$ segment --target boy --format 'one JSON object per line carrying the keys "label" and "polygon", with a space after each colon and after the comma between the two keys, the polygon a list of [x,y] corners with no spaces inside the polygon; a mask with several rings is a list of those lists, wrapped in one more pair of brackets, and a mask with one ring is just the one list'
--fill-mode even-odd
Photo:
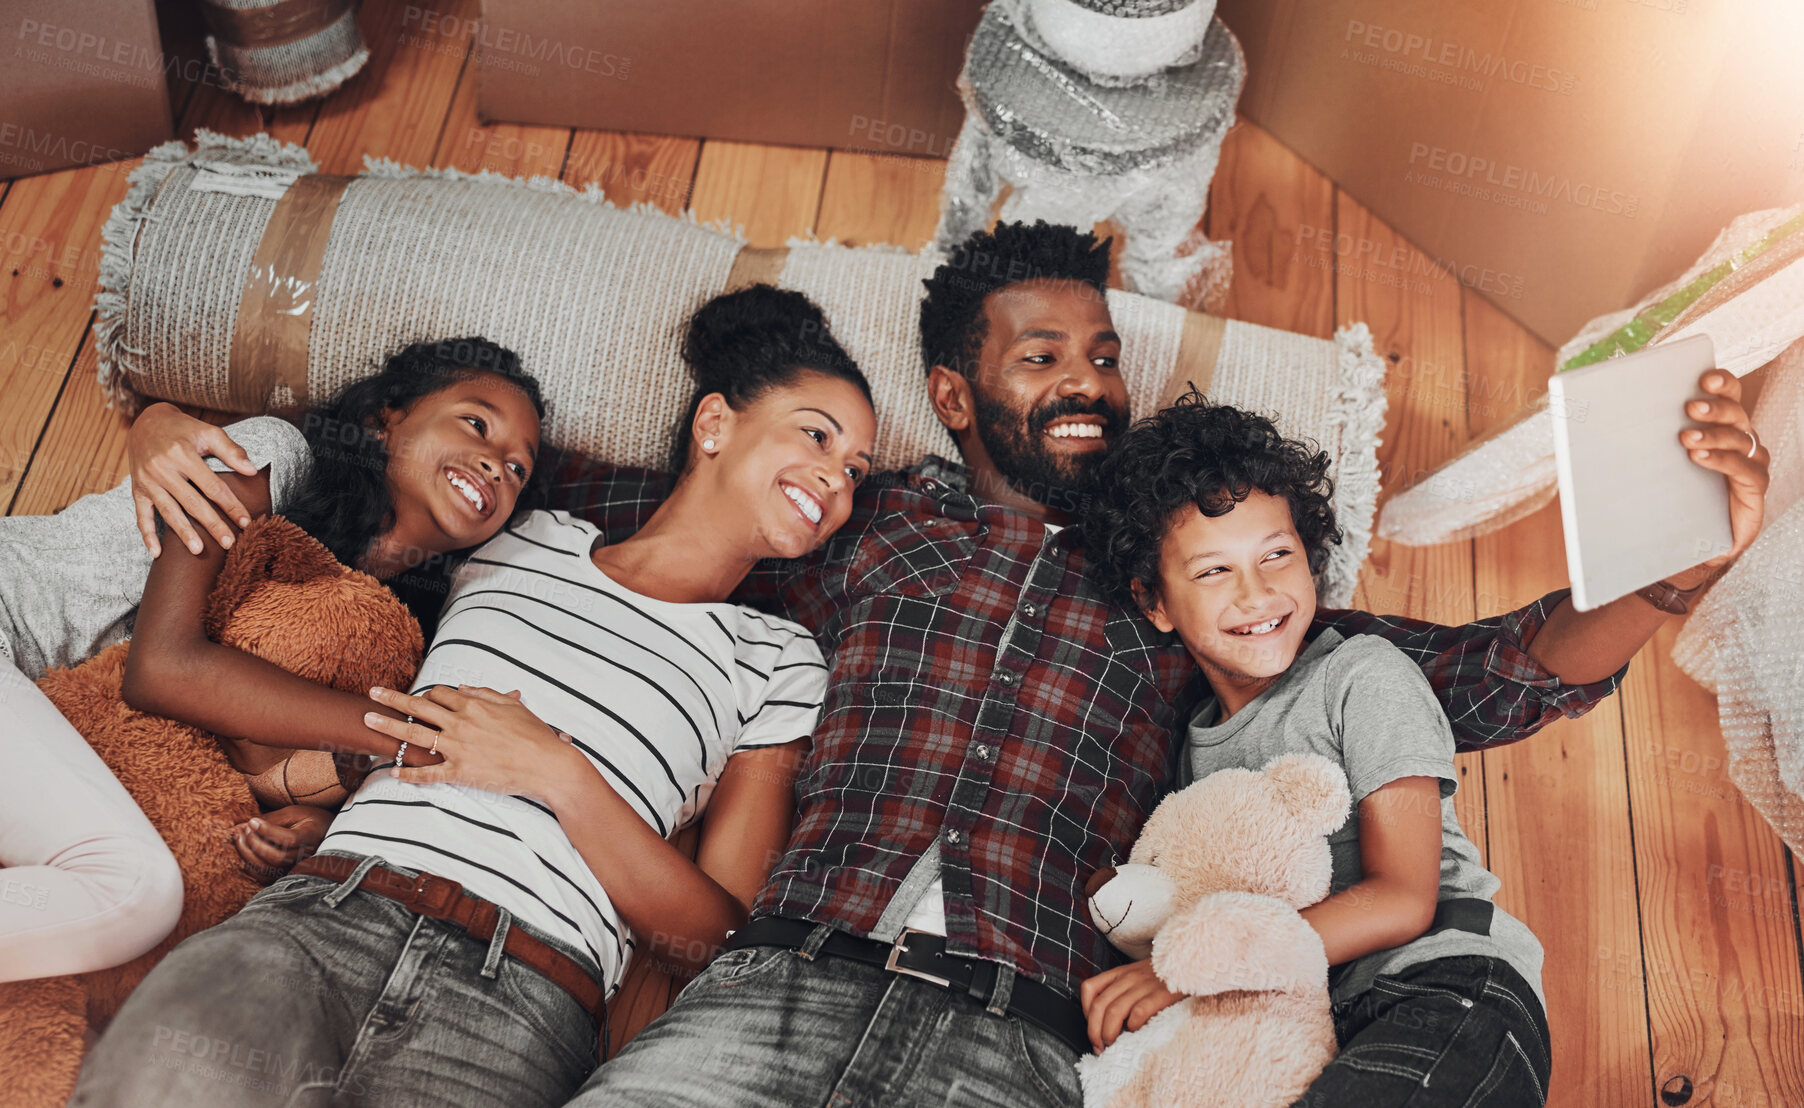
{"label": "boy", "polygon": [[[1100,581],[1134,602],[1161,631],[1178,635],[1214,692],[1190,721],[1183,771],[1187,781],[1230,767],[1259,769],[1283,754],[1310,751],[1344,766],[1356,806],[1345,825],[1331,836],[1332,895],[1301,913],[1325,943],[1340,1053],[1305,1095],[1302,1105],[1539,1105],[1545,1102],[1551,1055],[1539,980],[1543,950],[1528,928],[1490,903],[1499,884],[1458,826],[1451,798],[1457,784],[1451,728],[1420,668],[1383,638],[1326,630],[1306,641],[1316,605],[1313,577],[1340,536],[1330,504],[1329,456],[1279,434],[1271,420],[1209,401],[1193,390],[1172,407],[1134,426],[1109,457],[1083,529]],[[1108,971],[1084,983],[1083,996],[1093,1035],[1107,1042],[1175,999],[1142,961]]]}

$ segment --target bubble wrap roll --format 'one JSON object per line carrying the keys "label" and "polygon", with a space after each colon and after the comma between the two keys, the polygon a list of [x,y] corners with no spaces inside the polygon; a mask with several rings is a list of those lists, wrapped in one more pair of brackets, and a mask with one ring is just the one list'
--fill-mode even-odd
{"label": "bubble wrap roll", "polygon": [[1748,551],[1704,596],[1687,618],[1674,645],[1673,658],[1689,675],[1717,693],[1720,724],[1728,751],[1731,779],[1791,848],[1804,854],[1804,607],[1799,598],[1804,595],[1804,341],[1790,347],[1773,365],[1751,422],[1772,456],[1766,527]]}

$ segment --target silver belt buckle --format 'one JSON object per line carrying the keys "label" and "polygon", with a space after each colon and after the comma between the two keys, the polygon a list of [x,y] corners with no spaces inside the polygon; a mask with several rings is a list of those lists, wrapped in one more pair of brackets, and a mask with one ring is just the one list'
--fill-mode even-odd
{"label": "silver belt buckle", "polygon": [[907,967],[898,964],[900,955],[909,952],[905,942],[910,935],[927,935],[931,933],[905,927],[892,946],[884,966],[887,971],[924,980],[944,988],[951,988],[953,984],[950,980]]}

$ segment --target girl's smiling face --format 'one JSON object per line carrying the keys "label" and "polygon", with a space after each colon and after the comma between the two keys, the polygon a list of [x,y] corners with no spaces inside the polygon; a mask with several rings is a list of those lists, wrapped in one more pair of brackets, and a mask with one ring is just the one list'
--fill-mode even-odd
{"label": "girl's smiling face", "polygon": [[385,411],[385,443],[389,457],[388,478],[396,518],[386,538],[398,546],[435,554],[476,546],[494,536],[508,521],[536,463],[541,420],[522,388],[492,373],[479,372],[419,398],[402,411]]}
{"label": "girl's smiling face", "polygon": [[1271,685],[1286,671],[1300,651],[1316,607],[1315,584],[1286,499],[1254,489],[1224,514],[1210,519],[1192,503],[1176,513],[1161,542],[1156,593],[1137,581],[1134,588],[1148,617],[1161,631],[1175,631],[1210,682],[1220,700],[1224,719]]}

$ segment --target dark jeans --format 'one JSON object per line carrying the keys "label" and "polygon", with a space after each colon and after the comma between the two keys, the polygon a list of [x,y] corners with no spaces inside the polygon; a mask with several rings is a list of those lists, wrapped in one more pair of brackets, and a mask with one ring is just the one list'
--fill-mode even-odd
{"label": "dark jeans", "polygon": [[507,927],[485,942],[367,891],[349,891],[362,872],[341,883],[314,876],[286,876],[255,896],[236,916],[177,945],[133,993],[87,1059],[72,1105],[215,1106],[494,1105],[516,1108],[562,1105],[597,1063],[597,1022],[568,993],[534,970],[501,953]]}
{"label": "dark jeans", "polygon": [[1526,980],[1508,964],[1498,959],[1474,956],[1438,959],[1378,978],[1371,990],[1333,1010],[1341,1052],[1292,1108],[1315,1108],[1408,1106],[1412,1108],[1514,1108],[1545,1105],[1551,1066],[1549,1035],[1541,1005]]}
{"label": "dark jeans", "polygon": [[642,1031],[582,1087],[571,1108],[629,1104],[639,1108],[790,1108],[795,1105],[978,1106],[1079,1106],[1082,1101],[1072,1050],[1050,1033],[1007,1016],[989,1014],[983,1003],[926,982],[848,960],[772,947],[750,947],[724,953],[683,990],[669,1010]]}

